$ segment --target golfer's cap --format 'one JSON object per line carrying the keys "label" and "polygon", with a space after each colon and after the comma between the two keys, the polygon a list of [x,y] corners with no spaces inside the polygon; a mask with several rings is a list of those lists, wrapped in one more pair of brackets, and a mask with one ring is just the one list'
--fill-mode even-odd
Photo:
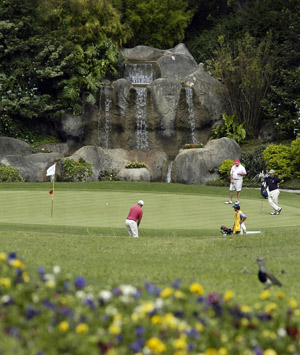
{"label": "golfer's cap", "polygon": [[234,165],[239,165],[240,163],[239,159],[235,159],[234,163],[236,164]]}
{"label": "golfer's cap", "polygon": [[236,203],[231,207],[238,209],[240,209],[240,205]]}
{"label": "golfer's cap", "polygon": [[272,168],[269,172],[269,174],[275,174],[275,172]]}
{"label": "golfer's cap", "polygon": [[144,201],[143,200],[139,200],[138,202],[138,206],[139,205],[143,206],[144,205]]}

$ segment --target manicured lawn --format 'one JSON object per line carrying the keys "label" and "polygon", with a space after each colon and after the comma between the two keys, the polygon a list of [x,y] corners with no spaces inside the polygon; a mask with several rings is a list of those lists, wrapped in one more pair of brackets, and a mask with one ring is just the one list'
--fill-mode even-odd
{"label": "manicured lawn", "polygon": [[[56,184],[55,189],[53,218],[51,218],[51,197],[48,192],[51,188],[51,183],[29,184],[0,184],[0,249],[6,252],[15,251],[33,269],[41,265],[50,270],[55,265],[60,265],[63,271],[73,276],[84,275],[90,284],[105,287],[127,282],[137,286],[149,281],[164,287],[180,277],[185,286],[196,280],[203,285],[206,292],[231,290],[235,292],[238,301],[243,302],[255,301],[262,287],[257,278],[257,266],[255,261],[258,256],[264,256],[268,268],[274,272],[284,285],[284,290],[287,295],[299,299],[300,285],[296,282],[300,267],[299,251],[300,243],[299,234],[300,195],[282,192],[280,196],[280,204],[283,208],[281,216],[270,216],[271,209],[267,201],[262,199],[258,190],[246,189],[242,191],[241,207],[248,217],[246,223],[248,230],[261,230],[262,234],[233,237],[225,237],[218,231],[223,223],[231,228],[233,221],[233,207],[223,204],[228,197],[228,188],[196,186],[160,183],[148,183],[103,182],[99,183]],[[124,223],[130,206],[140,199],[145,201],[144,216],[141,226],[139,239],[129,239]]]}

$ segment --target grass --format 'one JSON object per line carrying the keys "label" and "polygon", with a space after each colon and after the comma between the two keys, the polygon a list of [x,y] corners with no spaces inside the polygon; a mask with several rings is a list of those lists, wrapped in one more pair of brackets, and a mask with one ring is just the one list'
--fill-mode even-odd
{"label": "grass", "polygon": [[[259,190],[243,189],[241,203],[242,209],[248,216],[246,223],[248,230],[262,230],[261,234],[232,237],[224,237],[219,231],[221,224],[231,227],[233,223],[233,208],[223,203],[228,197],[228,188],[159,183],[102,182],[100,183],[57,183],[55,187],[54,212],[51,219],[51,196],[47,193],[51,188],[51,183],[42,183],[0,184],[0,243],[2,252],[16,251],[33,270],[42,265],[50,271],[53,266],[60,265],[63,272],[76,276],[81,275],[87,278],[90,284],[103,287],[126,283],[141,285],[146,280],[164,287],[180,277],[186,286],[194,281],[200,282],[207,292],[233,290],[237,296],[238,301],[247,303],[256,300],[262,287],[257,280],[257,266],[255,261],[258,256],[265,257],[267,266],[284,283],[284,290],[287,295],[299,299],[300,285],[296,282],[300,267],[298,252],[300,246],[299,231],[299,195],[282,192],[280,196],[280,205],[284,208],[281,216],[270,216],[271,209],[266,200],[261,199]],[[130,206],[140,199],[145,201],[143,220],[141,224],[139,239],[132,239],[128,237],[124,222]]]}

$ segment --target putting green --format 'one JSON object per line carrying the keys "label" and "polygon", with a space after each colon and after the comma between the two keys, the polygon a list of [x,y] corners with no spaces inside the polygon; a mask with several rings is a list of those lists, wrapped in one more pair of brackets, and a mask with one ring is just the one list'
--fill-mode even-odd
{"label": "putting green", "polygon": [[[130,207],[142,198],[145,202],[144,209],[144,215],[141,228],[150,229],[217,229],[223,224],[231,228],[233,222],[233,210],[232,205],[224,205],[224,197],[220,196],[173,194],[169,194],[142,192],[82,191],[67,190],[55,192],[53,215],[51,219],[51,197],[48,192],[40,191],[9,191],[1,190],[0,195],[1,202],[0,213],[0,223],[57,225],[74,226],[125,228],[124,223]],[[265,230],[270,227],[299,226],[300,203],[299,208],[286,205],[284,196],[280,196],[280,204],[283,208],[281,216],[270,216],[271,208],[266,200],[258,199],[242,199],[241,208],[248,217],[246,224],[248,230]]]}

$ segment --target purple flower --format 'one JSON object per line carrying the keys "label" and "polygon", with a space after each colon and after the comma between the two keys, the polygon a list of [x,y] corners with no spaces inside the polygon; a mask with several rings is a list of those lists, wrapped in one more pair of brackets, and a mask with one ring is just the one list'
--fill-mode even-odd
{"label": "purple flower", "polygon": [[30,305],[29,304],[26,308],[26,320],[30,320],[34,318],[34,317],[40,313],[40,311],[36,309],[35,309]]}
{"label": "purple flower", "polygon": [[179,278],[175,280],[172,284],[173,288],[179,289],[178,288],[180,287],[181,279],[182,278]]}
{"label": "purple flower", "polygon": [[139,326],[136,330],[136,336],[138,337],[142,337],[145,331],[145,327],[143,326]]}
{"label": "purple flower", "polygon": [[16,259],[17,255],[15,252],[13,252],[9,254],[8,259],[8,260],[12,260]]}
{"label": "purple flower", "polygon": [[43,267],[39,266],[38,268],[38,272],[40,275],[44,275],[45,273],[45,269]]}
{"label": "purple flower", "polygon": [[148,282],[146,282],[145,285],[145,287],[148,293],[153,294],[157,296],[159,296],[161,292],[161,290],[156,287],[157,286],[152,285]]}
{"label": "purple flower", "polygon": [[253,350],[255,355],[263,355],[263,351],[259,346],[255,346]]}
{"label": "purple flower", "polygon": [[91,310],[95,310],[96,308],[96,306],[94,302],[91,298],[87,297],[89,298],[86,298],[83,302],[83,304],[89,306]]}
{"label": "purple flower", "polygon": [[85,288],[86,284],[86,283],[83,277],[77,277],[75,280],[74,284],[76,289],[81,290]]}

